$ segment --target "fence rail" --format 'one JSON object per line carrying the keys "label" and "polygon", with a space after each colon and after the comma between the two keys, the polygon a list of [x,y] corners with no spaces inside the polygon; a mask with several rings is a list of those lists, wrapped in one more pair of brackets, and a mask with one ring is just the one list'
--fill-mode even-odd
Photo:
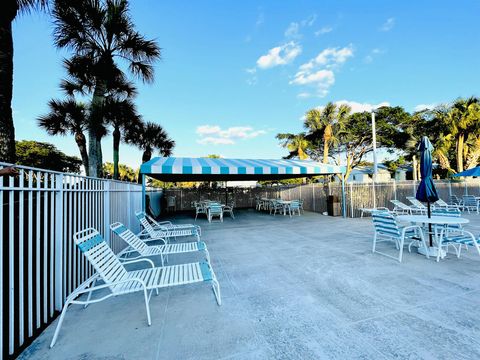
{"label": "fence rail", "polygon": [[[62,308],[65,301],[72,291],[91,276],[93,271],[74,244],[72,236],[75,232],[87,227],[94,227],[103,235],[114,251],[120,251],[124,245],[117,237],[113,237],[108,226],[115,221],[120,221],[134,230],[140,230],[134,216],[134,211],[141,208],[141,185],[19,166],[15,166],[19,171],[18,177],[0,178],[0,233],[2,237],[2,245],[0,249],[0,278],[2,282],[0,298],[0,315],[2,325],[0,329],[1,352],[0,359],[15,355],[50,323]],[[0,162],[0,168],[9,165]]]}
{"label": "fence rail", "polygon": [[[342,186],[338,183],[312,183],[314,184],[292,185],[267,187],[215,189],[189,188],[177,188],[167,189],[163,192],[166,197],[171,196],[175,197],[175,210],[180,211],[193,210],[192,202],[206,199],[223,202],[230,202],[235,201],[236,208],[247,208],[255,206],[255,197],[280,198],[287,200],[304,199],[304,210],[322,213],[327,212],[327,195],[337,195],[341,199]],[[361,208],[386,207],[392,209],[391,199],[396,199],[408,203],[406,196],[415,196],[419,181],[398,181],[379,183],[348,183],[345,188],[347,217],[361,217]],[[451,195],[461,196],[471,194],[480,196],[480,180],[473,179],[459,181],[437,180],[435,182],[439,196],[447,202]]]}

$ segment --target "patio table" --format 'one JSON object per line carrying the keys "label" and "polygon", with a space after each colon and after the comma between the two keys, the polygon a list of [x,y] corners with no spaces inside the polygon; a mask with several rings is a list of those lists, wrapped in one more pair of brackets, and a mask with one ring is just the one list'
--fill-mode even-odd
{"label": "patio table", "polygon": [[426,225],[427,224],[431,224],[434,226],[434,230],[433,234],[438,248],[430,248],[427,250],[422,247],[418,247],[418,252],[423,255],[425,255],[424,251],[429,251],[429,256],[437,256],[438,252],[441,251],[441,256],[442,260],[446,255],[446,251],[441,250],[441,245],[442,237],[438,231],[438,227],[446,227],[449,225],[457,225],[466,224],[470,222],[468,219],[460,217],[438,216],[431,216],[430,218],[426,215],[401,215],[396,218],[400,221],[403,221],[413,223]]}

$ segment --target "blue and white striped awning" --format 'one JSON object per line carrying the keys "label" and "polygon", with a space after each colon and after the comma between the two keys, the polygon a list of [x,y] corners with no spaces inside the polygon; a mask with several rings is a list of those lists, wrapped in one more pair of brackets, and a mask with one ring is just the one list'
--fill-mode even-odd
{"label": "blue and white striped awning", "polygon": [[206,181],[247,180],[266,180],[302,177],[330,174],[345,174],[345,167],[327,164],[309,160],[289,160],[285,159],[277,160],[244,159],[188,158],[163,157],[157,157],[141,165],[140,173],[165,181]]}

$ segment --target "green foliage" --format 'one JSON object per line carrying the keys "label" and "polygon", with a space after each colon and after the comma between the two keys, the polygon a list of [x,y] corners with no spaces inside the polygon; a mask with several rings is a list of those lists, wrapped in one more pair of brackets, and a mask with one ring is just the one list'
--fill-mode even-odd
{"label": "green foliage", "polygon": [[[124,164],[119,164],[119,175],[118,180],[130,182],[136,182],[137,180],[137,176],[138,170],[136,170]],[[114,164],[109,162],[107,162],[103,164],[104,177],[107,178],[114,178]]]}
{"label": "green foliage", "polygon": [[76,157],[66,155],[55,147],[54,145],[47,143],[23,140],[25,141],[16,141],[16,148],[17,164],[22,165],[62,172],[80,173],[80,168],[82,161]]}

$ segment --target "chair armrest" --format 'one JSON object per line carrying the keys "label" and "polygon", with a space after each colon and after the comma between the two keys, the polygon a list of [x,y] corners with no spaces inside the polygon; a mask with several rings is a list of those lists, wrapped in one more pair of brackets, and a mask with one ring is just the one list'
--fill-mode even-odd
{"label": "chair armrest", "polygon": [[131,264],[134,263],[143,262],[147,262],[152,266],[150,267],[155,268],[154,262],[149,259],[142,258],[142,259],[133,260],[129,261],[122,262],[123,265]]}
{"label": "chair armrest", "polygon": [[420,234],[422,230],[422,227],[419,225],[408,225],[410,226],[406,226],[402,228],[402,231],[401,236],[404,237],[406,232],[407,231],[412,229],[416,229],[420,230]]}
{"label": "chair armrest", "polygon": [[173,225],[172,222],[168,221],[164,221],[160,222],[156,222],[158,223],[154,225],[161,225],[159,226],[166,225]]}

